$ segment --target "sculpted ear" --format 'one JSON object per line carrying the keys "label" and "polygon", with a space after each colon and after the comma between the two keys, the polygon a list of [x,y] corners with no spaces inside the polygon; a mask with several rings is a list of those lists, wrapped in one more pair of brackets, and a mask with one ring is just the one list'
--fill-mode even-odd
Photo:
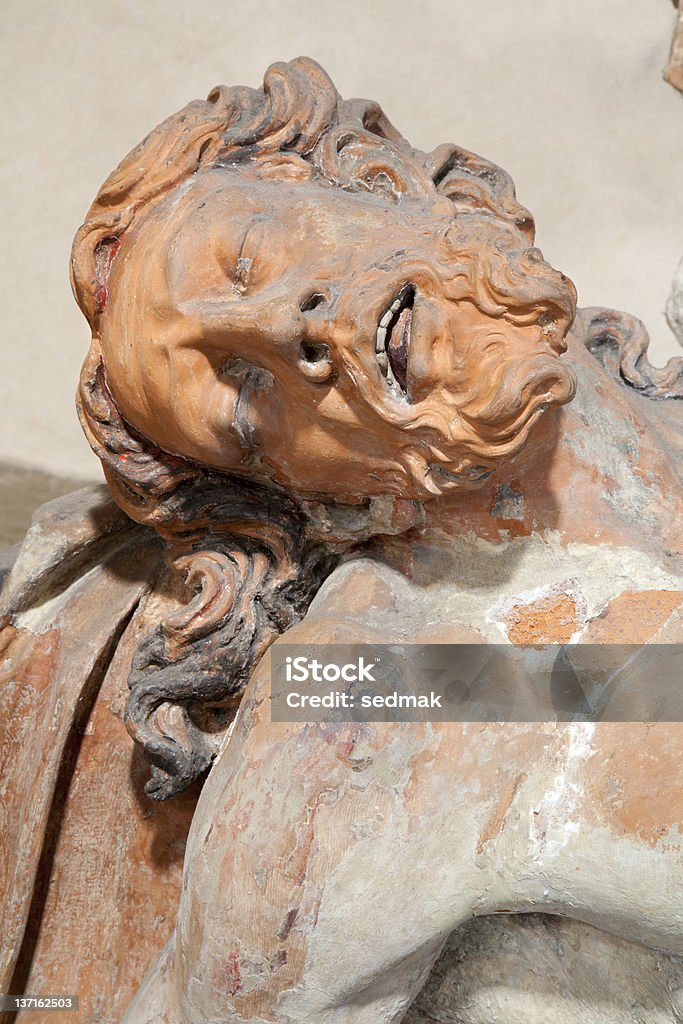
{"label": "sculpted ear", "polygon": [[206,101],[194,101],[159,125],[120,163],[101,188],[74,240],[71,256],[71,283],[76,300],[94,330],[107,301],[107,279],[114,259],[122,243],[123,236],[139,210],[194,173],[202,163],[212,162],[222,142],[223,133],[232,116],[237,98],[233,89],[218,87],[212,91]]}

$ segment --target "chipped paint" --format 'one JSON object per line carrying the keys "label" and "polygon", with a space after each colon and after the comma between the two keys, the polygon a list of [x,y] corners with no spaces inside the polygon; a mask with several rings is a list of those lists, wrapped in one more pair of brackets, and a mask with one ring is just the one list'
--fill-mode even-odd
{"label": "chipped paint", "polygon": [[507,640],[505,616],[517,604],[526,605],[568,588],[577,604],[580,625],[600,615],[612,601],[626,591],[679,591],[681,584],[678,572],[668,570],[646,552],[633,547],[572,542],[565,545],[555,532],[515,538],[502,545],[471,535],[454,538],[432,528],[411,544],[411,556],[401,568],[394,554],[395,547],[389,547],[384,558],[365,556],[346,562],[323,584],[308,614],[355,618],[358,600],[365,594],[386,595],[375,607],[370,601],[363,605],[363,627],[377,629],[386,640],[409,635],[416,637],[442,623],[475,627],[490,643]]}
{"label": "chipped paint", "polygon": [[523,521],[525,517],[525,504],[523,494],[506,484],[502,484],[496,493],[494,503],[491,508],[491,515],[494,519]]}

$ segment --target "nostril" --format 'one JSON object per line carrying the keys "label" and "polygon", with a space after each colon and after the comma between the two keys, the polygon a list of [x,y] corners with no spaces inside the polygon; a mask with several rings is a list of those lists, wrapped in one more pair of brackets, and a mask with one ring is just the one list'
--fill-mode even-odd
{"label": "nostril", "polygon": [[303,375],[311,382],[315,384],[322,384],[328,381],[334,372],[329,346],[323,342],[317,342],[303,339],[300,343],[300,351],[299,368]]}
{"label": "nostril", "polygon": [[326,344],[307,341],[301,341],[301,353],[304,360],[309,363],[317,363],[329,359],[329,346]]}
{"label": "nostril", "polygon": [[314,292],[301,302],[300,309],[303,312],[314,310],[327,301],[327,297],[321,292]]}

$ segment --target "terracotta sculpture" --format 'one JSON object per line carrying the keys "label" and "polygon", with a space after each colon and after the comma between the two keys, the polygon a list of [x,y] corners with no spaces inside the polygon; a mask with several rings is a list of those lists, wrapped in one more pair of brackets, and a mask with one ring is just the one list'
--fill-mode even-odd
{"label": "terracotta sculpture", "polygon": [[[455,145],[424,154],[406,143],[375,103],[342,100],[316,63],[303,59],[268,69],[262,90],[219,88],[157,127],[105,182],[73,244],[73,286],[94,335],[78,393],[82,421],[121,513],[99,497],[87,521],[77,502],[40,514],[5,589],[8,749],[13,760],[9,819],[15,827],[5,861],[7,986],[79,992],[85,1010],[116,1021],[151,968],[125,1016],[126,1021],[368,1021],[478,1021],[484,991],[492,1020],[507,1020],[527,945],[561,971],[556,1020],[574,1019],[574,1000],[600,1000],[579,954],[559,965],[557,948],[598,947],[624,981],[613,998],[670,1016],[683,1004],[681,967],[679,726],[671,724],[329,725],[270,722],[267,648],[287,631],[287,639],[447,642],[680,642],[681,584],[680,467],[683,360],[651,368],[643,325],[614,310],[575,310],[574,287],[533,248],[534,226],[504,171]],[[492,939],[484,965],[463,973],[462,928],[473,916],[548,913],[542,933],[525,917],[501,925],[516,951],[511,972]],[[507,1004],[496,1007],[486,969],[508,981]],[[192,816],[179,898],[181,844]],[[40,729],[53,730],[48,752]]]}

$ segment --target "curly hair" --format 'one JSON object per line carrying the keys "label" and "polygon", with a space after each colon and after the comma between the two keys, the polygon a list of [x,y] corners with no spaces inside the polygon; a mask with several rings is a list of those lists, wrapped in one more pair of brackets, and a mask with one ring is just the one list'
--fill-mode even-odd
{"label": "curly hair", "polygon": [[[214,748],[207,740],[205,712],[220,713],[242,690],[249,675],[272,640],[300,618],[343,547],[364,533],[398,530],[389,513],[377,518],[378,500],[343,512],[327,506],[327,532],[311,525],[312,505],[273,485],[210,469],[164,452],[123,420],[109,389],[99,341],[100,324],[109,300],[109,275],[127,231],[139,215],[186,180],[207,170],[255,162],[289,167],[291,176],[396,200],[403,196],[445,196],[452,202],[455,226],[453,245],[469,253],[460,262],[461,288],[485,313],[522,323],[539,322],[544,332],[563,338],[575,314],[575,293],[570,282],[543,262],[533,247],[534,219],[517,201],[511,178],[497,166],[455,145],[442,145],[429,154],[415,149],[399,134],[374,101],[342,100],[326,73],[313,61],[303,58],[269,67],[262,89],[218,87],[163,122],[124,159],[100,190],[73,242],[71,274],[75,296],[92,329],[92,346],[83,368],[78,401],[83,428],[102,464],[114,498],[131,518],[154,528],[165,541],[169,562],[198,592],[185,608],[165,620],[141,643],[133,660],[125,718],[130,734],[142,745],[153,770],[145,792],[157,800],[180,793],[209,766]],[[478,403],[477,417],[489,426],[486,445],[495,447],[495,408]],[[484,227],[491,244],[486,248],[471,246],[471,228]],[[182,723],[175,728],[159,712],[169,704],[179,709]]]}

